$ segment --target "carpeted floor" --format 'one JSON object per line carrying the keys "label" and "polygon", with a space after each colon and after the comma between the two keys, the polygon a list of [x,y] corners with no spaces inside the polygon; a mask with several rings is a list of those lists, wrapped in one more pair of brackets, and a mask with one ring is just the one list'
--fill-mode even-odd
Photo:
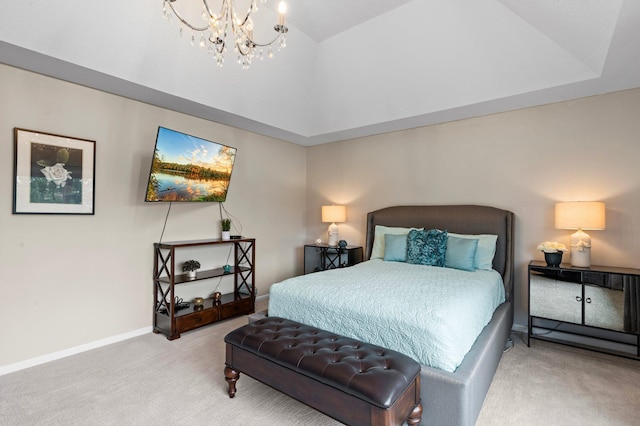
{"label": "carpeted floor", "polygon": [[[228,399],[223,373],[224,361],[224,334],[246,323],[247,318],[243,316],[184,334],[180,339],[170,342],[160,335],[150,334],[0,377],[0,425],[173,425],[182,424],[205,425],[335,425],[339,423],[244,375],[240,379],[236,398]],[[478,420],[477,426],[499,425],[640,425],[640,362],[533,340],[530,348],[517,336],[514,348],[505,353]]]}
{"label": "carpeted floor", "polygon": [[502,425],[582,425],[604,425],[619,426],[640,424],[640,361],[627,359],[536,340],[531,340],[531,347],[527,347],[522,337],[515,338],[516,346],[504,354],[478,419],[477,426]]}

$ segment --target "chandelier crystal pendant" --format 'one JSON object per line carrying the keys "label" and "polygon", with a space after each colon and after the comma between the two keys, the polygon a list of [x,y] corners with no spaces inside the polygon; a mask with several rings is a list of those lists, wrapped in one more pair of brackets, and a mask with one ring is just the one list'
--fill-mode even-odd
{"label": "chandelier crystal pendant", "polygon": [[[184,27],[191,31],[191,44],[195,46],[197,38],[199,46],[208,47],[208,51],[215,57],[218,66],[222,67],[224,62],[224,56],[227,51],[227,36],[230,30],[234,37],[234,50],[238,57],[238,62],[244,70],[249,68],[254,58],[263,60],[264,55],[263,49],[267,49],[266,57],[273,57],[272,45],[276,44],[278,51],[286,46],[286,34],[288,30],[284,23],[284,19],[287,7],[285,2],[281,1],[278,8],[279,16],[278,22],[273,28],[276,33],[275,37],[270,41],[259,43],[254,38],[254,25],[251,15],[258,11],[257,0],[251,0],[248,10],[244,16],[239,16],[236,12],[235,0],[223,0],[220,10],[217,14],[213,12],[207,0],[201,0],[203,8],[202,15],[203,24],[196,25],[192,24],[177,10],[175,5],[179,0],[163,0],[163,14],[165,19],[171,21],[174,16],[181,22],[180,32],[182,36]],[[268,0],[260,0],[261,5]]]}

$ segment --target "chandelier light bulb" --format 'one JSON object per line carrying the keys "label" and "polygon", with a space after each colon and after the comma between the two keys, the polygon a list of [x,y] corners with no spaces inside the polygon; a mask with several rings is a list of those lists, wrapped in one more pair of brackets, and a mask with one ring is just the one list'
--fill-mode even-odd
{"label": "chandelier light bulb", "polygon": [[285,14],[287,9],[287,4],[283,1],[281,1],[278,6],[279,16],[278,25],[282,27],[284,27]]}

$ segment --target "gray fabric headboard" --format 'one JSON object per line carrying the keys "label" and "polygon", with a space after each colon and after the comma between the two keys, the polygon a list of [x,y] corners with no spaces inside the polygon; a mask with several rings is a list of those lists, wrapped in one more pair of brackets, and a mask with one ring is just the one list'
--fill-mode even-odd
{"label": "gray fabric headboard", "polygon": [[514,245],[513,241],[514,225],[514,214],[509,211],[486,206],[470,205],[445,205],[441,206],[397,206],[385,208],[368,213],[367,218],[367,230],[365,254],[365,260],[370,258],[373,245],[375,226],[380,225],[398,227],[423,227],[427,229],[439,229],[462,234],[493,234],[498,236],[496,247],[496,252],[493,262],[493,268],[503,276],[507,300],[511,300],[514,282]]}

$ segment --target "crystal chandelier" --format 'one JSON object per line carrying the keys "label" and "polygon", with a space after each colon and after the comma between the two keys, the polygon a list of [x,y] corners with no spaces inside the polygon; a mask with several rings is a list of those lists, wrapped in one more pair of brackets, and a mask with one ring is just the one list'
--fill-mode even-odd
{"label": "crystal chandelier", "polygon": [[[235,0],[223,0],[220,10],[217,14],[212,11],[208,0],[201,0],[203,5],[202,16],[203,23],[195,25],[187,21],[183,15],[176,10],[177,0],[163,0],[163,12],[165,19],[171,21],[174,15],[181,22],[180,31],[181,36],[185,26],[191,31],[191,44],[196,45],[196,34],[199,39],[198,44],[202,47],[208,47],[208,51],[216,58],[217,65],[222,67],[224,60],[224,55],[227,51],[226,44],[227,36],[229,29],[234,36],[234,50],[238,57],[238,62],[244,70],[249,68],[254,58],[263,59],[264,55],[263,48],[268,49],[266,54],[269,58],[273,57],[272,45],[277,44],[278,51],[286,46],[286,34],[289,30],[284,24],[284,16],[286,12],[286,3],[282,0],[279,5],[279,21],[273,28],[277,35],[270,41],[259,43],[254,38],[254,25],[251,17],[258,9],[256,0],[252,0],[245,16],[239,16],[236,12]],[[268,0],[260,0],[261,5]]]}

